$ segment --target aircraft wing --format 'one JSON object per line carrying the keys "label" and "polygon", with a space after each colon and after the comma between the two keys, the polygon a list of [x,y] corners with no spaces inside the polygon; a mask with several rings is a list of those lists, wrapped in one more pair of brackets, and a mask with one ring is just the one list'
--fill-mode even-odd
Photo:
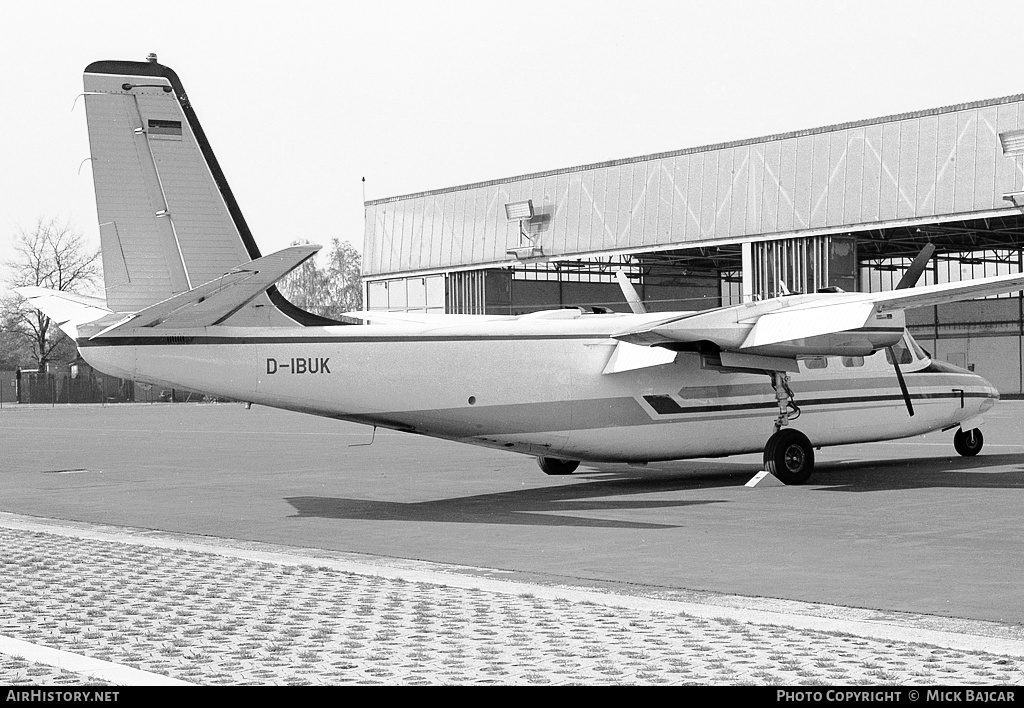
{"label": "aircraft wing", "polygon": [[634,344],[681,349],[709,343],[721,350],[775,357],[790,357],[820,355],[863,355],[896,343],[902,336],[905,321],[903,311],[911,308],[936,305],[1024,289],[1024,274],[1019,273],[965,281],[874,293],[823,293],[790,296],[673,317],[636,327],[614,335],[616,339]]}
{"label": "aircraft wing", "polygon": [[238,266],[219,278],[167,299],[142,310],[104,333],[109,334],[112,330],[144,327],[153,328],[189,328],[209,326],[219,324],[236,312],[322,248],[318,245],[293,246]]}
{"label": "aircraft wing", "polygon": [[1024,273],[1013,274],[903,289],[871,294],[872,300],[880,311],[930,306],[1012,292],[1024,289]]}

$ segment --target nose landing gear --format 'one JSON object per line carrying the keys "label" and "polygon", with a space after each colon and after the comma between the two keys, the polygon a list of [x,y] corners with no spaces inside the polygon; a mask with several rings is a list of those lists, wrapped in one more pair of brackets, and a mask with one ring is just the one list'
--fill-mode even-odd
{"label": "nose landing gear", "polygon": [[961,429],[954,434],[954,447],[961,456],[969,457],[977,455],[983,447],[984,439],[980,429],[975,428],[970,430],[965,431]]}

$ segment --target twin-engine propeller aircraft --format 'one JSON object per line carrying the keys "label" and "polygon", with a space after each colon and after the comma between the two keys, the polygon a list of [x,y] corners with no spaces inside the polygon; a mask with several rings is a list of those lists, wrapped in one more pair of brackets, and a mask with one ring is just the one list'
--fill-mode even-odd
{"label": "twin-engine propeller aircraft", "polygon": [[982,447],[981,415],[999,399],[997,390],[980,376],[930,358],[905,331],[903,310],[1024,289],[1024,274],[874,293],[827,292],[791,295],[706,311],[646,313],[630,288],[624,289],[634,311],[629,314],[560,309],[517,316],[426,315],[370,312],[352,313],[371,324],[345,325],[305,312],[283,298],[273,284],[316,252],[318,246],[294,246],[262,258],[176,73],[152,59],[147,62],[102,61],[86,67],[85,94],[105,277],[105,300],[34,288],[18,290],[76,340],[83,358],[102,372],[160,386],[192,389],[239,400],[533,455],[547,474],[569,474],[582,462],[622,461],[635,463],[763,452],[766,469],[787,484],[805,482],[813,469],[815,447],[900,438],[955,427],[954,446],[963,455],[975,455]]}

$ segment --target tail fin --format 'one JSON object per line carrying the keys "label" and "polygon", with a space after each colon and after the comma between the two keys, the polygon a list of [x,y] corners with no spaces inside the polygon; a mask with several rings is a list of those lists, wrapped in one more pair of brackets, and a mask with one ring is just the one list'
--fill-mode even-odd
{"label": "tail fin", "polygon": [[[100,61],[87,66],[84,77],[86,105],[99,222],[107,307],[116,312],[136,312],[220,277],[239,265],[262,257],[180,81],[172,69],[154,62]],[[230,324],[272,326],[337,324],[332,320],[308,313],[291,304],[273,286],[231,317]]]}

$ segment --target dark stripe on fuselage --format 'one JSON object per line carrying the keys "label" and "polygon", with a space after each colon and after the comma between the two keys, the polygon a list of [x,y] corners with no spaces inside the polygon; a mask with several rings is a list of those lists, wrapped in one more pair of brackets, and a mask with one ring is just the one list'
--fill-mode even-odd
{"label": "dark stripe on fuselage", "polygon": [[[759,409],[776,409],[778,404],[774,401],[759,403],[711,404],[683,406],[669,395],[644,395],[644,400],[660,415],[672,415]],[[894,402],[903,402],[903,396],[899,394],[810,399],[796,399],[797,404],[802,408],[813,406],[861,403]],[[983,392],[951,391],[939,393],[927,393],[917,392],[911,394],[911,400],[938,399],[987,398],[988,394]]]}
{"label": "dark stripe on fuselage", "polygon": [[273,345],[363,343],[383,343],[398,344],[406,342],[481,341],[562,340],[607,340],[608,334],[562,334],[458,335],[437,335],[421,334],[405,336],[387,335],[366,335],[344,336],[339,335],[274,337],[270,336],[208,336],[174,335],[147,337],[119,337],[81,338],[76,342],[79,347],[183,346],[214,345]]}
{"label": "dark stripe on fuselage", "polygon": [[[375,414],[375,423],[411,431],[428,430],[456,437],[483,437],[566,431],[683,423],[690,421],[731,420],[763,416],[769,411],[778,410],[775,400],[741,403],[729,403],[682,406],[667,396],[643,396],[662,417],[654,417],[633,397],[505,404],[432,410],[392,411]],[[865,404],[886,404],[902,407],[903,401],[901,394],[829,398],[816,390],[817,398],[797,401],[801,408],[819,414],[854,409]],[[914,394],[914,399],[935,401],[948,400],[959,401],[961,394],[945,393]],[[985,393],[965,393],[966,398],[985,398]],[[660,411],[651,399],[664,399]],[[677,417],[685,414],[701,416],[689,419]]]}

